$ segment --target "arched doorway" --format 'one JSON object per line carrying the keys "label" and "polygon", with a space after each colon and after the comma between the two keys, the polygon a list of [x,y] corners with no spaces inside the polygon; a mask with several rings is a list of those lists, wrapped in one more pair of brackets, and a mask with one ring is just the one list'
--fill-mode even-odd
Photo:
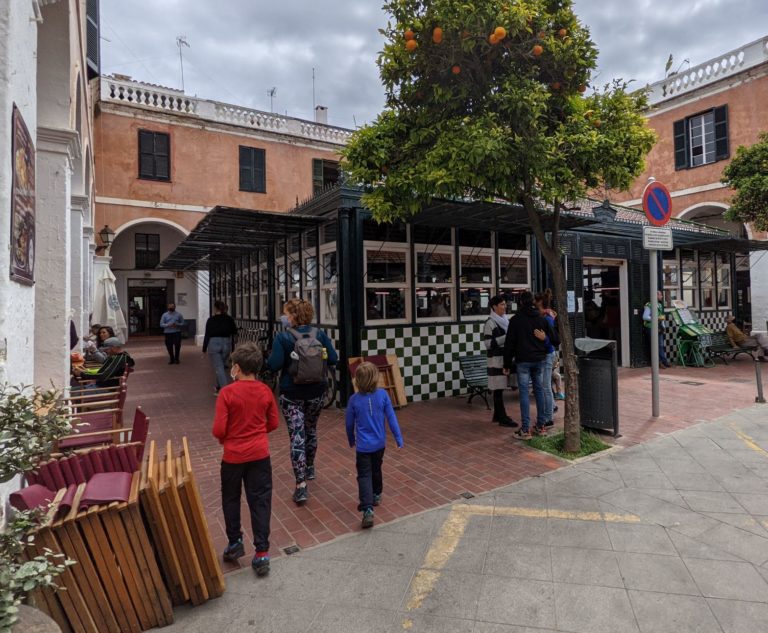
{"label": "arched doorway", "polygon": [[168,303],[175,303],[187,322],[186,336],[192,337],[196,334],[199,308],[202,302],[199,295],[197,273],[175,273],[171,271],[156,270],[156,266],[176,248],[186,235],[186,231],[177,224],[161,219],[147,218],[126,223],[116,231],[116,236],[110,250],[111,269],[115,276],[118,295],[128,326],[129,337],[152,336],[163,334],[158,322]]}

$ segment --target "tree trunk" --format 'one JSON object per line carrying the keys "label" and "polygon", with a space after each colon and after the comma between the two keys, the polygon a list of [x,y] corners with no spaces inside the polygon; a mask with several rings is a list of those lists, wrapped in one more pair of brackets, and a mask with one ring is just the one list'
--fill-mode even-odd
{"label": "tree trunk", "polygon": [[552,274],[554,282],[554,296],[556,301],[558,330],[561,341],[561,354],[565,374],[564,378],[566,391],[564,427],[565,443],[564,448],[565,452],[579,452],[580,446],[579,383],[577,366],[567,307],[567,285],[559,245],[559,203],[555,202],[554,224],[551,243],[547,241],[535,201],[531,198],[522,201],[527,211],[535,237]]}

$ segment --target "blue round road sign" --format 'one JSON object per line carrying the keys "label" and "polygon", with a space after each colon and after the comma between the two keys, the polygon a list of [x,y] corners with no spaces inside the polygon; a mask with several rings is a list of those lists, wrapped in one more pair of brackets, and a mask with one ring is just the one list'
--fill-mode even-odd
{"label": "blue round road sign", "polygon": [[669,221],[672,211],[672,201],[671,196],[668,190],[662,183],[654,181],[647,185],[643,194],[643,209],[650,223],[655,226],[663,226]]}

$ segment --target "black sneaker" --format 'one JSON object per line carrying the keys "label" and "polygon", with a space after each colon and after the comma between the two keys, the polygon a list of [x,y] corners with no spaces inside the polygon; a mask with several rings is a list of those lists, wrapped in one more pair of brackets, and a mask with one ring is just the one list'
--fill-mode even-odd
{"label": "black sneaker", "polygon": [[516,428],[518,427],[518,423],[508,417],[499,422],[499,426],[501,427],[512,428]]}
{"label": "black sneaker", "polygon": [[315,469],[314,465],[308,465],[306,469],[306,479],[309,480],[315,480]]}
{"label": "black sneaker", "polygon": [[257,576],[264,576],[269,574],[270,568],[270,559],[268,555],[263,555],[261,556],[255,555],[252,560],[251,564]]}
{"label": "black sneaker", "polygon": [[553,408],[553,412],[555,413],[559,411],[559,407],[556,405],[554,405]]}
{"label": "black sneaker", "polygon": [[297,486],[293,494],[293,501],[299,505],[303,504],[307,501],[309,496],[307,486]]}
{"label": "black sneaker", "polygon": [[382,494],[374,494],[373,497],[373,506],[379,506],[381,502],[382,498]]}
{"label": "black sneaker", "polygon": [[369,508],[363,512],[362,522],[361,525],[363,529],[373,528],[374,522],[374,511]]}
{"label": "black sneaker", "polygon": [[233,562],[245,555],[245,551],[243,543],[242,538],[237,541],[229,544],[225,549],[222,556],[223,560],[227,562]]}
{"label": "black sneaker", "polygon": [[554,426],[554,421],[552,420],[545,422],[545,426],[547,427],[551,427]]}

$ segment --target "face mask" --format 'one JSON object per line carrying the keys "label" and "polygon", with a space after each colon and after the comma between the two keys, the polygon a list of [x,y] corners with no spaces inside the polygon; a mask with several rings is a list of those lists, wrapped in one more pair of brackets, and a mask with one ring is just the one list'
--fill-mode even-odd
{"label": "face mask", "polygon": [[289,328],[291,327],[291,323],[289,318],[287,315],[283,314],[280,318],[281,323],[284,327]]}

